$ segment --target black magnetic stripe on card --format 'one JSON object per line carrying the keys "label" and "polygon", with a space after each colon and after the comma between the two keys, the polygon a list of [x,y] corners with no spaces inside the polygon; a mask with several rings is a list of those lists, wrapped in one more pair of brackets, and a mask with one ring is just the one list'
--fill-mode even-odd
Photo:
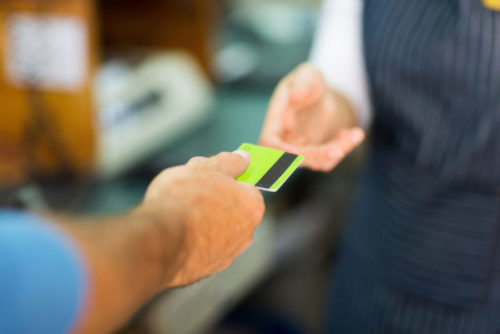
{"label": "black magnetic stripe on card", "polygon": [[289,167],[297,157],[297,155],[288,153],[285,152],[278,160],[264,175],[254,186],[268,189],[274,184]]}

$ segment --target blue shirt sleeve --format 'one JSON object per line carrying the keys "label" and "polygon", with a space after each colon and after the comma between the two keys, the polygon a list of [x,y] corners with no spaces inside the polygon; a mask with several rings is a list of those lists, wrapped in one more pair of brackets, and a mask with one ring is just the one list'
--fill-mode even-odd
{"label": "blue shirt sleeve", "polygon": [[82,258],[75,247],[63,231],[52,225],[45,223],[42,218],[26,213],[0,210],[0,333],[22,334],[39,333],[66,333],[70,331],[77,319],[85,301],[87,289],[86,269]]}

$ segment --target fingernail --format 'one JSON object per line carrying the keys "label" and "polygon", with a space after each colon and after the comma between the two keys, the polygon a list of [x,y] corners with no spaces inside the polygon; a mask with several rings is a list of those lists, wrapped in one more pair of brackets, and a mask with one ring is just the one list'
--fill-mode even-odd
{"label": "fingernail", "polygon": [[247,160],[250,160],[250,155],[247,151],[243,150],[237,150],[232,152],[235,154],[237,154],[241,156]]}
{"label": "fingernail", "polygon": [[354,143],[358,143],[362,141],[363,140],[365,136],[364,131],[363,131],[360,129],[353,129],[351,133],[351,139]]}

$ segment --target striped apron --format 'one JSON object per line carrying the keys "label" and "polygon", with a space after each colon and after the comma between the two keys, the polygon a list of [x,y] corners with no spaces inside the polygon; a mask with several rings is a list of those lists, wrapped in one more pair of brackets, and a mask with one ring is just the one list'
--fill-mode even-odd
{"label": "striped apron", "polygon": [[339,254],[327,316],[327,333],[500,333],[500,23],[500,13],[485,8],[479,0],[364,0],[364,48],[375,114],[373,130],[374,145],[363,179],[356,206]]}

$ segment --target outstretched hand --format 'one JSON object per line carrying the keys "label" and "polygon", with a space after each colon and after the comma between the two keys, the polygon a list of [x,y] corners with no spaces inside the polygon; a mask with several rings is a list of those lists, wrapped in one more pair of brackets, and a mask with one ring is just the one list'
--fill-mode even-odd
{"label": "outstretched hand", "polygon": [[260,138],[260,145],[272,147],[306,156],[302,166],[319,171],[330,171],[350,152],[363,141],[365,136],[364,131],[355,125],[356,121],[349,104],[342,96],[329,88],[320,72],[309,64],[302,64],[283,79],[278,85],[271,99]]}
{"label": "outstretched hand", "polygon": [[154,179],[147,191],[143,205],[151,211],[164,212],[165,224],[170,224],[174,221],[183,225],[184,235],[182,247],[182,256],[178,259],[179,267],[175,269],[175,274],[164,283],[166,287],[185,285],[220,271],[230,265],[237,256],[251,244],[254,231],[262,219],[265,208],[263,198],[259,191],[253,186],[235,181],[235,178],[242,174],[248,166],[250,158],[247,152],[237,150],[236,154],[225,152],[209,158],[199,157],[191,159],[186,165],[167,169]]}

